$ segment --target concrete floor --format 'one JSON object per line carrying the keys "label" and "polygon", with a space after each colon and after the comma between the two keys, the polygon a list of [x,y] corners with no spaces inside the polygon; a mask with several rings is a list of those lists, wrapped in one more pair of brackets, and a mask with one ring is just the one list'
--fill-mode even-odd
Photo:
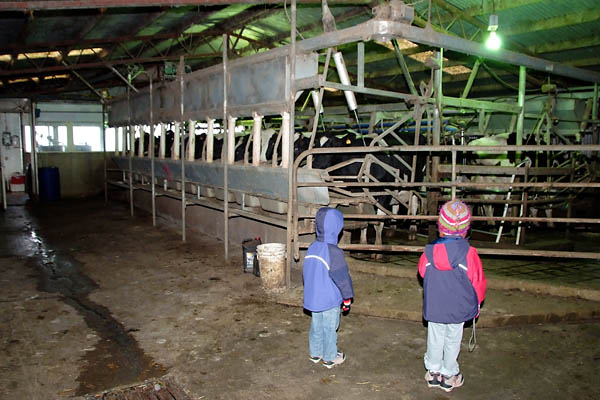
{"label": "concrete floor", "polygon": [[[115,203],[106,207],[97,199],[35,206],[13,205],[0,214],[0,267],[3,289],[0,298],[0,330],[2,337],[0,364],[0,399],[88,399],[109,390],[151,380],[169,379],[179,384],[192,399],[303,399],[307,398],[386,399],[458,398],[547,399],[600,399],[600,386],[594,372],[600,365],[600,304],[596,287],[543,281],[536,286],[489,272],[490,292],[480,319],[475,352],[466,350],[471,328],[466,328],[460,362],[466,384],[451,394],[426,387],[422,359],[425,348],[426,329],[419,320],[420,289],[410,262],[393,262],[385,276],[371,275],[365,263],[351,262],[357,297],[353,311],[340,322],[339,346],[349,357],[343,365],[329,370],[308,361],[307,334],[310,320],[296,304],[300,296],[299,271],[295,271],[296,289],[277,294],[263,292],[259,278],[242,273],[241,248],[232,246],[230,261],[223,260],[223,244],[213,238],[190,233],[187,244],[181,242],[178,229],[165,223],[154,229],[148,216],[130,217],[126,205]],[[579,290],[585,299],[564,296]],[[586,263],[586,271],[596,274],[597,268]],[[552,296],[540,290],[554,287]],[[534,293],[518,290],[533,287]]]}

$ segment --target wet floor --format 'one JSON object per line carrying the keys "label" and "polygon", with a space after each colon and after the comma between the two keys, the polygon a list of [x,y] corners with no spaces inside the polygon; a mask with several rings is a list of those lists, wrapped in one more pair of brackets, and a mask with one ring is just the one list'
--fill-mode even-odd
{"label": "wet floor", "polygon": [[[8,236],[10,240],[0,243],[0,251],[4,254],[27,259],[27,263],[38,280],[38,290],[47,293],[56,294],[60,300],[72,307],[81,315],[87,325],[99,339],[93,350],[87,351],[84,360],[85,367],[78,376],[79,386],[75,392],[76,396],[98,392],[112,388],[143,381],[149,378],[164,376],[167,370],[144,353],[130,331],[112,316],[110,310],[89,299],[89,294],[99,286],[82,271],[82,263],[71,257],[58,245],[51,245],[36,228],[38,221],[33,208],[20,206],[12,206],[2,216],[2,223],[6,226],[12,226],[12,234]],[[13,221],[28,221],[19,229],[11,223]],[[46,207],[36,211],[47,212]]]}
{"label": "wet floor", "polygon": [[[320,398],[417,400],[427,398],[496,399],[595,399],[600,398],[600,386],[591,384],[589,371],[597,370],[600,360],[600,319],[561,321],[555,320],[477,329],[477,347],[470,353],[465,339],[459,361],[466,383],[452,394],[428,388],[423,379],[423,359],[427,332],[422,323],[358,312],[364,309],[390,310],[420,301],[419,287],[414,282],[414,264],[410,276],[394,280],[387,277],[354,273],[356,301],[350,314],[342,318],[337,344],[348,355],[344,364],[331,370],[309,361],[307,339],[310,320],[298,307],[282,306],[260,288],[260,278],[242,272],[242,249],[232,248],[230,261],[223,258],[222,241],[189,232],[187,243],[182,243],[179,229],[159,218],[159,227],[152,227],[152,219],[137,212],[133,219],[126,204],[112,203],[106,208],[101,199],[88,199],[41,206],[31,209],[12,207],[0,216],[0,285],[0,399],[76,399],[109,398],[103,391],[122,392],[135,380],[166,371],[166,376],[150,382],[171,379],[192,399],[293,399]],[[513,313],[523,293],[490,289],[484,312]],[[545,312],[567,310],[569,303],[581,308],[581,302],[564,298],[552,298],[533,293],[529,305]]]}

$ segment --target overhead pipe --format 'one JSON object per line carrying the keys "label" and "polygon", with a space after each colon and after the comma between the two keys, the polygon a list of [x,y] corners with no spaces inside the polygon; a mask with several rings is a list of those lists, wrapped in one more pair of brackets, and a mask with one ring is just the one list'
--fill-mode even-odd
{"label": "overhead pipe", "polygon": [[321,102],[319,100],[319,91],[317,90],[312,90],[311,92],[311,96],[315,109],[319,108],[319,114],[323,114],[324,112],[323,106]]}
{"label": "overhead pipe", "polygon": [[[345,65],[342,53],[338,51],[333,54],[333,57],[340,80],[343,85],[352,85]],[[355,112],[358,106],[354,92],[350,90],[345,90],[344,93],[347,103],[349,110]]]}

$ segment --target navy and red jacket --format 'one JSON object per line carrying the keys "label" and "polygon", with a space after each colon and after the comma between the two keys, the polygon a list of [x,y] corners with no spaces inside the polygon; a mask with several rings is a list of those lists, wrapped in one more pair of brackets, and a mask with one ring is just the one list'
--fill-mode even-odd
{"label": "navy and red jacket", "polygon": [[419,261],[418,268],[419,274],[424,280],[423,316],[425,320],[440,323],[460,323],[473,319],[479,315],[479,307],[485,298],[487,283],[480,259],[475,248],[471,247],[467,240],[459,236],[444,236],[427,245]]}

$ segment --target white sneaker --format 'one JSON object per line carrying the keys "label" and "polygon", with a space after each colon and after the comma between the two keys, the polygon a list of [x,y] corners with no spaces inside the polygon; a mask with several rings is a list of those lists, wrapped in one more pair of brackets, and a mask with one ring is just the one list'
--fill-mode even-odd
{"label": "white sneaker", "polygon": [[327,368],[330,369],[336,365],[342,364],[345,360],[345,353],[341,352],[338,351],[335,359],[331,361],[323,361],[323,365]]}
{"label": "white sneaker", "polygon": [[320,356],[309,356],[309,360],[314,363],[317,363],[321,361],[322,359],[322,357]]}
{"label": "white sneaker", "polygon": [[443,390],[447,392],[450,392],[455,388],[459,387],[463,385],[464,381],[463,375],[459,372],[457,375],[449,377],[443,376],[442,377],[439,387]]}

